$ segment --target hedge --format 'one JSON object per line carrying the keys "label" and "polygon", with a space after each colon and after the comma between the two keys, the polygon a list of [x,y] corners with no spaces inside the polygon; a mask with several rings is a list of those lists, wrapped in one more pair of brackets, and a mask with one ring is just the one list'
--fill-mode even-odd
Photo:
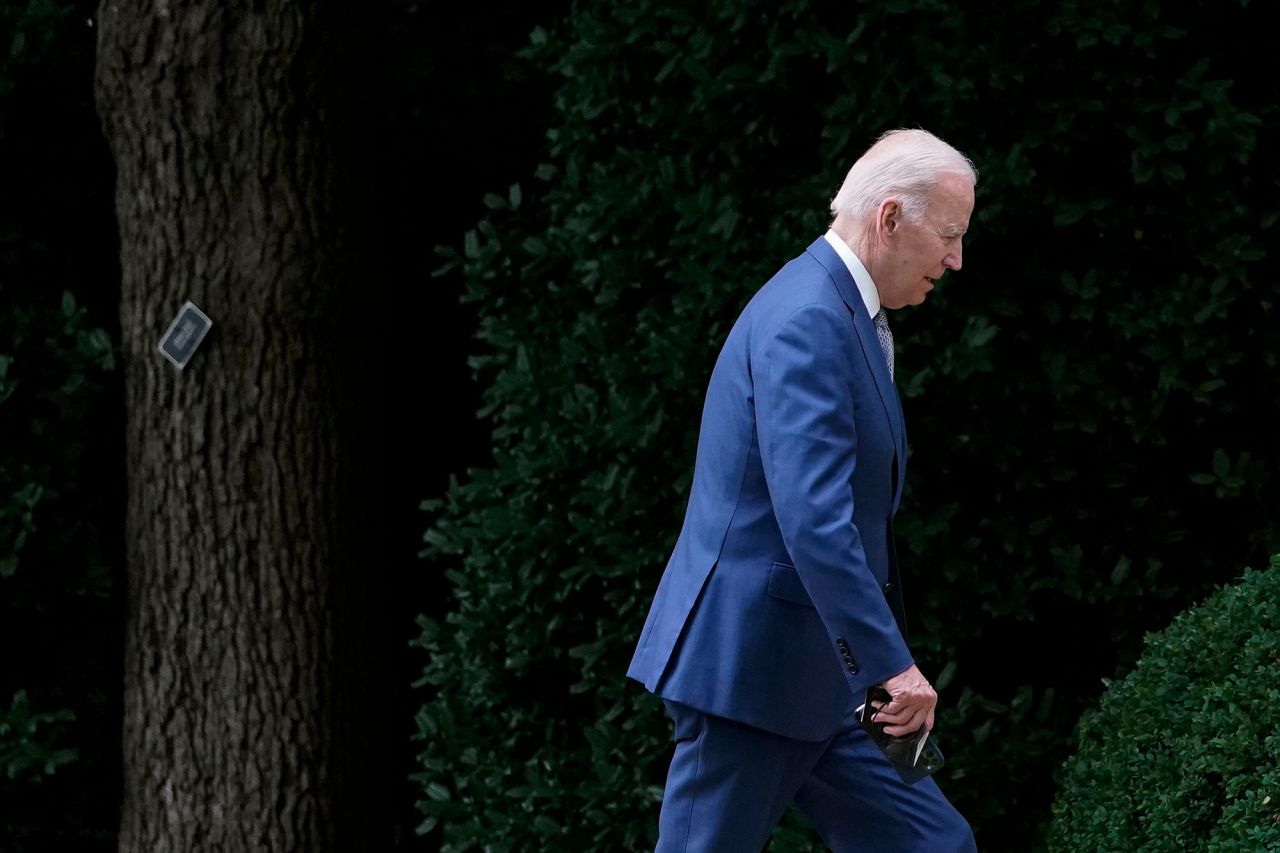
{"label": "hedge", "polygon": [[1167,629],[1149,636],[1134,672],[1110,686],[1097,710],[1087,715],[1080,725],[1077,753],[1065,763],[1050,836],[1050,850],[1128,853],[1178,853],[1188,850],[1223,853],[1280,849],[1280,555],[1273,557],[1269,571],[1247,572],[1240,583],[1222,590],[1180,616]]}

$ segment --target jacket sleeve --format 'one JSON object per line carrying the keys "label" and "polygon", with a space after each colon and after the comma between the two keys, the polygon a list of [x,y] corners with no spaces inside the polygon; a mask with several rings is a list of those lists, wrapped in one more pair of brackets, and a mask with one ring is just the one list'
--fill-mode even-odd
{"label": "jacket sleeve", "polygon": [[890,609],[870,569],[854,519],[853,476],[857,452],[852,382],[868,371],[845,317],[829,306],[814,304],[801,307],[774,327],[762,329],[752,348],[752,366],[758,436],[766,482],[781,534],[801,580],[828,631],[831,644],[855,697],[861,697],[867,688],[909,668],[914,663]]}

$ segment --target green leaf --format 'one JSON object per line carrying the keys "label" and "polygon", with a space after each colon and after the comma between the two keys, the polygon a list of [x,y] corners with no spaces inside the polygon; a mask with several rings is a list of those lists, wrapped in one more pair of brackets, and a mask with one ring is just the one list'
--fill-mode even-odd
{"label": "green leaf", "polygon": [[1230,472],[1230,464],[1226,453],[1221,448],[1214,451],[1212,466],[1213,473],[1220,479],[1227,477]]}

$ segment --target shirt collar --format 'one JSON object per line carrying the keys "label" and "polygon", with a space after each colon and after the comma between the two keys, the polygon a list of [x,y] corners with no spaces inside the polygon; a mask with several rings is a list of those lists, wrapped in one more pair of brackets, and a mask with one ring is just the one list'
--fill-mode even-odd
{"label": "shirt collar", "polygon": [[848,245],[832,230],[828,230],[824,237],[837,253],[848,269],[857,287],[867,309],[869,317],[874,318],[881,308],[877,289],[870,275],[860,260]]}

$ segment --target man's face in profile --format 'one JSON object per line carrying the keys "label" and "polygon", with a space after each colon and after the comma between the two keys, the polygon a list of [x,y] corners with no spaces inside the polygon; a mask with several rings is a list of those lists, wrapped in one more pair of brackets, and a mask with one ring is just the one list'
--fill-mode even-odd
{"label": "man's face in profile", "polygon": [[966,178],[952,174],[942,174],[926,212],[920,222],[912,222],[899,212],[888,238],[889,244],[885,266],[887,273],[877,284],[882,304],[891,309],[921,304],[936,282],[948,270],[960,270],[963,259],[963,236],[967,230],[974,205],[974,187]]}

